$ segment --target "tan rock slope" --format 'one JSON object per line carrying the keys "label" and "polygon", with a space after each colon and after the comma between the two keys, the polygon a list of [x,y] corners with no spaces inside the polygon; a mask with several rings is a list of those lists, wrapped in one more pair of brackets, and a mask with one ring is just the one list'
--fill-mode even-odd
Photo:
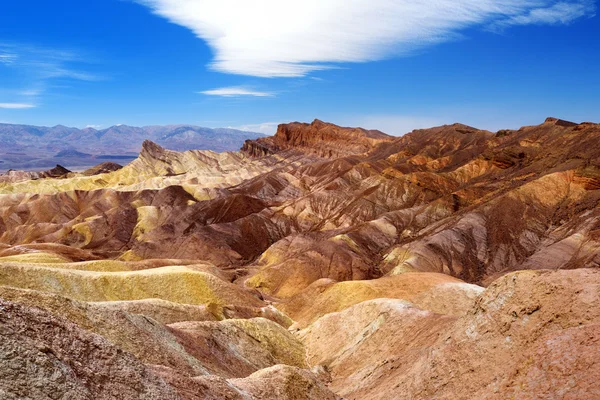
{"label": "tan rock slope", "polygon": [[56,165],[56,167],[46,171],[38,172],[22,171],[10,170],[5,174],[0,174],[0,183],[14,183],[24,181],[34,180],[46,178],[61,178],[69,176],[70,171],[64,167],[60,165]]}
{"label": "tan rock slope", "polygon": [[348,399],[475,399],[537,398],[558,399],[594,399],[600,395],[600,387],[595,379],[600,371],[596,361],[600,353],[599,311],[596,303],[600,295],[600,270],[581,269],[574,271],[529,271],[512,273],[501,278],[484,291],[475,304],[466,314],[458,318],[434,314],[399,300],[379,299],[362,303],[341,312],[325,315],[299,334],[307,347],[309,364],[324,366],[332,375],[331,389]]}
{"label": "tan rock slope", "polygon": [[280,125],[275,136],[246,142],[240,152],[170,151],[147,140],[138,159],[124,167],[105,164],[81,173],[16,173],[0,178],[0,397],[8,399],[438,399],[599,399],[600,395],[598,360],[600,348],[600,125],[549,119],[541,125],[494,133],[459,124],[414,131],[398,138],[358,128],[345,128],[319,121]]}

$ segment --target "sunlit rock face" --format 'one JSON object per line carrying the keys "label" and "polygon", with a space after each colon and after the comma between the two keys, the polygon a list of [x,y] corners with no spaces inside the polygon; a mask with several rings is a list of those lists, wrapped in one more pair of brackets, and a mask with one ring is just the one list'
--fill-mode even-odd
{"label": "sunlit rock face", "polygon": [[401,399],[428,398],[451,399],[562,398],[595,398],[600,392],[600,387],[594,380],[600,371],[594,360],[600,355],[598,345],[600,312],[594,302],[600,297],[600,270],[581,269],[570,271],[524,271],[508,274],[498,280],[482,293],[471,308],[460,317],[445,316],[421,309],[403,300],[377,299],[361,303],[340,312],[325,315],[298,334],[307,348],[308,362],[328,370],[332,378],[331,388],[346,399]]}
{"label": "sunlit rock face", "polygon": [[315,120],[310,124],[296,122],[279,125],[276,134],[270,137],[247,141],[241,150],[253,156],[262,156],[288,150],[292,150],[328,158],[336,158],[344,156],[365,154],[372,150],[379,144],[391,142],[393,138],[380,131],[357,128],[345,128]]}
{"label": "sunlit rock face", "polygon": [[575,399],[600,397],[598,360],[600,275],[600,125],[549,118],[541,125],[494,133],[459,124],[414,131],[399,138],[358,128],[345,128],[319,121],[280,125],[275,136],[247,141],[239,152],[171,151],[147,140],[138,158],[125,167],[106,163],[78,174],[62,168],[44,172],[16,172],[0,177],[0,364],[0,397],[9,399],[61,397],[79,399],[480,399],[530,398]]}

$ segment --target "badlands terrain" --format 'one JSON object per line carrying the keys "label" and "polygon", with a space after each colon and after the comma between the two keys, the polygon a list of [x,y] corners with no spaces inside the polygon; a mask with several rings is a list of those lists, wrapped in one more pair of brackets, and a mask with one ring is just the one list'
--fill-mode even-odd
{"label": "badlands terrain", "polygon": [[599,399],[600,391],[600,125],[548,118],[542,125],[492,132],[457,124],[415,131],[398,138],[376,131],[340,127],[319,121],[280,125],[275,136],[246,141],[240,152],[172,151],[146,140],[139,157],[123,168],[108,163],[80,174],[57,169],[43,173],[16,172],[0,177],[0,399],[358,399]]}

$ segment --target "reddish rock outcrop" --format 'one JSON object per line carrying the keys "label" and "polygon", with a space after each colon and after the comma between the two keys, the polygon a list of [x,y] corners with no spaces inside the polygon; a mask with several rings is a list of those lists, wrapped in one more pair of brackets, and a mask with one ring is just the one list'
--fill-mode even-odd
{"label": "reddish rock outcrop", "polygon": [[276,133],[273,137],[257,139],[256,141],[247,141],[241,150],[253,156],[261,156],[284,150],[293,149],[327,158],[334,158],[367,153],[381,143],[390,142],[393,138],[379,131],[356,128],[344,128],[315,119],[311,124],[297,122],[279,125]]}

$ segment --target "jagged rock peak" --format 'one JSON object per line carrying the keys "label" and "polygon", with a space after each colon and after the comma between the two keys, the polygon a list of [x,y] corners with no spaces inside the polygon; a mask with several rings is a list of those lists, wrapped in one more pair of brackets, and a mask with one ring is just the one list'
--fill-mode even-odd
{"label": "jagged rock peak", "polygon": [[565,127],[573,127],[579,125],[576,123],[572,122],[553,117],[549,117],[545,120],[544,124],[548,124]]}
{"label": "jagged rock peak", "polygon": [[63,176],[71,172],[71,171],[61,165],[57,164],[56,167],[49,170],[45,172],[48,176],[52,177],[56,177]]}
{"label": "jagged rock peak", "polygon": [[164,152],[165,149],[161,146],[154,142],[150,140],[145,140],[142,144],[142,149],[151,152]]}
{"label": "jagged rock peak", "polygon": [[455,123],[451,125],[456,131],[463,133],[467,133],[480,131],[480,130],[474,127],[460,123]]}
{"label": "jagged rock peak", "polygon": [[169,151],[156,143],[149,140],[145,140],[142,144],[142,150],[140,154],[141,158],[158,159],[164,159],[166,155]]}
{"label": "jagged rock peak", "polygon": [[273,153],[272,149],[268,145],[260,143],[258,140],[246,140],[242,146],[241,151],[247,154],[252,157],[263,157]]}

